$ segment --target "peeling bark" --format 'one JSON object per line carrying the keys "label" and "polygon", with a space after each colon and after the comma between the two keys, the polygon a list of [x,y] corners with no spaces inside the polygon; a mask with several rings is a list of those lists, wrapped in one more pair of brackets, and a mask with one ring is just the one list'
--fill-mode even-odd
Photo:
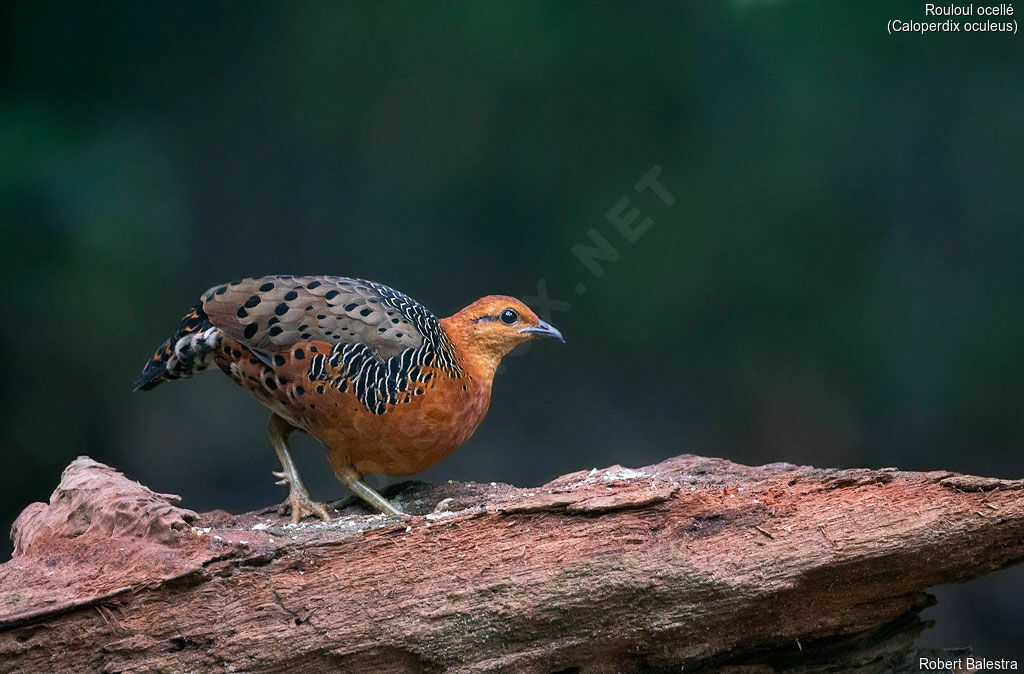
{"label": "peeling bark", "polygon": [[198,514],[177,506],[178,497],[155,492],[84,456],[69,465],[48,504],[31,504],[14,523],[15,556],[0,568],[0,662],[4,671],[449,671],[584,672],[709,670],[729,666],[735,671],[916,671],[916,643],[929,586],[966,580],[1024,559],[1024,483],[937,472],[819,469],[781,464],[752,467],[687,454],[636,471],[620,467],[574,473],[533,489],[471,483],[396,485],[388,495],[415,517],[408,524],[369,514],[359,502],[335,504],[333,521],[292,525],[272,509],[234,516],[223,512]]}

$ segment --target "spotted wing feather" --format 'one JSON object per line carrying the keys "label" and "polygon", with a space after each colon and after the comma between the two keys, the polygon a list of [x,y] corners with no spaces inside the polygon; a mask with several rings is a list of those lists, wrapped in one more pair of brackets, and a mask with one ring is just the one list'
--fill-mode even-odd
{"label": "spotted wing feather", "polygon": [[352,278],[329,276],[266,276],[246,279],[211,288],[202,296],[202,307],[212,324],[259,355],[271,354],[303,341],[322,341],[333,345],[362,344],[374,350],[381,360],[386,360],[408,349],[420,347],[424,342],[424,328],[438,320],[420,304],[384,285]]}

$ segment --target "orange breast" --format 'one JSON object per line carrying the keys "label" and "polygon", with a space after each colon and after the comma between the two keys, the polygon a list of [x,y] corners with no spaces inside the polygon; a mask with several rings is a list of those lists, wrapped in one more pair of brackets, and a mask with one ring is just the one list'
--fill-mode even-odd
{"label": "orange breast", "polygon": [[230,339],[225,339],[217,358],[218,365],[240,385],[248,390],[262,403],[323,443],[333,466],[338,470],[352,465],[360,474],[373,472],[391,475],[406,475],[422,471],[446,457],[469,438],[486,415],[489,406],[491,382],[463,373],[461,377],[452,377],[446,372],[433,367],[426,382],[417,382],[399,403],[387,406],[383,414],[375,414],[356,396],[351,387],[336,388],[324,381],[310,380],[309,369],[311,356],[330,352],[332,346],[324,342],[302,342],[274,355],[272,366],[267,366]]}
{"label": "orange breast", "polygon": [[468,385],[463,391],[463,380],[443,378],[419,396],[389,408],[384,414],[376,415],[367,411],[351,393],[335,392],[324,397],[337,405],[328,408],[309,431],[324,443],[333,466],[337,468],[352,464],[359,473],[375,472],[393,475],[406,475],[424,470],[441,460],[464,443],[475,430],[486,414],[489,402],[489,393]]}

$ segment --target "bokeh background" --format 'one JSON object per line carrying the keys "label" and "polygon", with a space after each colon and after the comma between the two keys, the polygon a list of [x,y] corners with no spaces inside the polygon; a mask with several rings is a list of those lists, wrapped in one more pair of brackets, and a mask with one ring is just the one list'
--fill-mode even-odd
{"label": "bokeh background", "polygon": [[[537,344],[506,364],[489,418],[466,447],[420,477],[538,484],[575,469],[613,464],[644,465],[686,451],[746,462],[942,469],[1024,478],[1024,277],[1024,64],[1021,38],[1003,34],[887,35],[888,18],[922,18],[919,2],[475,3],[47,3],[8,1],[0,8],[0,272],[2,276],[0,521],[5,528],[28,502],[46,499],[67,462],[83,453],[113,465],[158,491],[180,493],[190,508],[244,511],[284,499],[269,473],[277,466],[265,433],[266,412],[218,373],[136,395],[129,388],[144,361],[205,288],[236,277],[272,273],[352,274],[389,283],[446,316],[484,293],[537,296],[539,281],[560,305],[549,317],[567,336],[567,345]],[[1012,569],[963,586],[941,589],[926,642],[945,647],[972,644],[984,657],[1011,655],[1024,624],[1018,603],[1024,572]],[[298,463],[315,497],[344,495],[313,441],[298,439]],[[637,241],[628,243],[605,216],[624,197],[653,223]],[[592,230],[617,251],[598,277],[572,253],[573,245],[593,245]],[[655,166],[674,204],[633,188]]]}

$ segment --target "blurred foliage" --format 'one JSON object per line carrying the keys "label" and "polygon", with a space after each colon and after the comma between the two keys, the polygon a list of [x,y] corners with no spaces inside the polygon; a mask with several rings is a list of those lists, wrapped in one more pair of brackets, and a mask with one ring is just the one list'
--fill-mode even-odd
{"label": "blurred foliage", "polygon": [[[9,2],[3,5],[0,107],[0,270],[7,325],[2,337],[5,474],[0,479],[0,518],[9,523],[27,501],[45,499],[63,466],[78,453],[109,462],[157,490],[182,493],[192,508],[252,508],[284,496],[273,487],[264,411],[215,375],[137,396],[128,388],[138,369],[203,289],[232,277],[270,273],[332,273],[380,279],[446,315],[486,292],[536,296],[538,279],[571,309],[550,315],[569,343],[533,347],[500,377],[491,416],[470,444],[425,477],[538,483],[583,466],[647,463],[688,450],[745,461],[940,468],[1021,477],[1024,208],[1024,81],[1019,39],[1001,34],[888,36],[884,23],[896,13],[919,19],[920,3],[737,2],[582,4],[553,2],[405,4],[187,2],[76,4]],[[621,253],[596,279],[570,251],[594,229]],[[604,216],[624,196],[655,224],[635,243],[627,243]],[[308,440],[299,461],[315,495],[340,494],[323,457]],[[632,186],[655,164],[676,201],[671,207]]]}

